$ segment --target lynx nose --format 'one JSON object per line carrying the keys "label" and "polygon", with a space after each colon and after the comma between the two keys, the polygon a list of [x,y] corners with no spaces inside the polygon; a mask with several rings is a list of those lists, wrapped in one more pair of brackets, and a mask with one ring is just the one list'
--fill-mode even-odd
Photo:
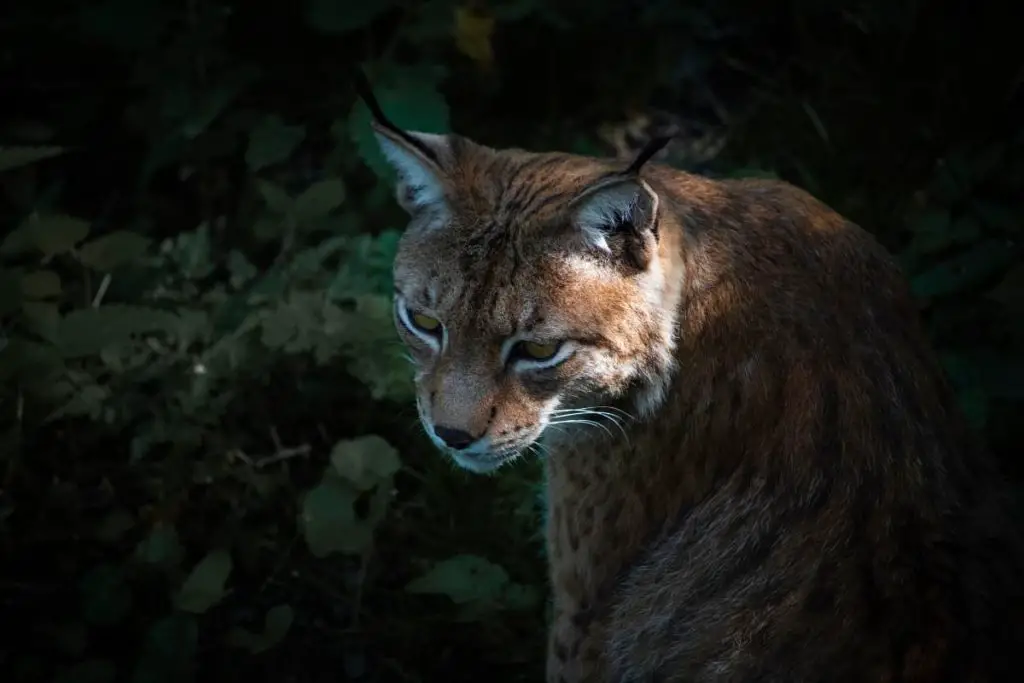
{"label": "lynx nose", "polygon": [[452,449],[461,450],[471,445],[477,439],[467,431],[459,429],[437,425],[433,428],[436,436]]}

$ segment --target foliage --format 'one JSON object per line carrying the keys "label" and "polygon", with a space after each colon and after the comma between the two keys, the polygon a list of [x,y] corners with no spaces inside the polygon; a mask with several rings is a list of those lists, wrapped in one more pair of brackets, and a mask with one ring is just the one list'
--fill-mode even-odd
{"label": "foliage", "polygon": [[694,124],[727,128],[728,143],[709,174],[778,176],[801,184],[861,223],[901,257],[923,306],[930,331],[981,439],[1019,476],[1020,411],[1024,402],[1024,270],[1021,264],[1024,136],[1004,125],[1002,104],[1018,96],[1019,74],[1006,72],[993,34],[920,9],[884,3],[791,3],[785,13],[753,0],[722,3],[402,0],[356,3],[321,0],[271,7],[214,0],[106,0],[88,5],[44,0],[7,10],[4,113],[0,127],[0,419],[0,605],[17,632],[0,646],[0,666],[9,680],[78,682],[266,679],[275,670],[298,680],[478,680],[474,672],[507,670],[506,680],[536,680],[542,671],[546,588],[539,525],[536,462],[492,478],[469,477],[438,458],[418,432],[408,367],[392,327],[391,264],[404,219],[392,200],[392,182],[347,75],[356,63],[365,66],[384,109],[398,125],[429,132],[458,130],[490,144],[606,153],[599,131],[653,104]]}

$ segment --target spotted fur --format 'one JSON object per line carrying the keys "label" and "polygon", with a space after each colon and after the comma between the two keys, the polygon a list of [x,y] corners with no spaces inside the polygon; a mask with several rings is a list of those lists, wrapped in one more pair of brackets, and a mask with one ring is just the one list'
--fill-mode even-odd
{"label": "spotted fur", "polygon": [[[533,449],[545,455],[549,502],[547,529],[554,608],[547,659],[548,683],[599,682],[920,683],[1017,681],[1011,665],[1024,641],[1020,542],[1007,523],[994,466],[975,445],[918,323],[904,279],[891,258],[868,234],[791,184],[765,180],[713,181],[651,164],[636,179],[617,176],[622,164],[573,155],[490,149],[457,136],[418,136],[434,158],[380,127],[379,142],[400,175],[398,198],[413,217],[395,258],[396,323],[416,363],[417,401],[424,427],[438,446],[464,468],[484,474]],[[520,367],[507,351],[517,338],[570,343],[563,362],[540,370]],[[428,339],[408,321],[414,312],[440,321],[444,331]],[[456,449],[439,436],[447,432],[467,437]]]}

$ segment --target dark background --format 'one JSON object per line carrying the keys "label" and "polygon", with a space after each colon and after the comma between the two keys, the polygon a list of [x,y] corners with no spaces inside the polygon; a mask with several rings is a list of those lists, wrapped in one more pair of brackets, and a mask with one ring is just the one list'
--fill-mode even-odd
{"label": "dark background", "polygon": [[390,261],[404,220],[352,89],[351,68],[363,65],[389,115],[402,127],[438,132],[454,130],[491,145],[627,156],[657,132],[677,135],[663,162],[714,176],[775,175],[806,188],[871,231],[901,259],[921,303],[922,314],[977,433],[1019,489],[1024,399],[1024,139],[1022,11],[1013,3],[700,0],[693,2],[597,0],[223,2],[215,0],[37,0],[0,11],[0,583],[0,670],[5,681],[148,682],[206,680],[341,681],[540,680],[546,606],[538,464],[528,462],[491,479],[458,472],[434,453],[419,432],[409,393],[409,373],[389,321]]}

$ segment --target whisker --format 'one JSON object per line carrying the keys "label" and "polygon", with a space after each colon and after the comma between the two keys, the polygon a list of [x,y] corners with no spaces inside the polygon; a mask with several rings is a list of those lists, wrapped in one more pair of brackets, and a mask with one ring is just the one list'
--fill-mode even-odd
{"label": "whisker", "polygon": [[592,417],[604,419],[613,424],[617,429],[625,434],[624,426],[621,421],[621,419],[614,415],[589,410],[583,412],[560,415],[555,417],[561,419],[574,418],[579,419],[583,419]]}
{"label": "whisker", "polygon": [[528,446],[528,450],[534,453],[538,457],[543,459],[550,457],[550,449],[544,444],[538,441],[535,441]]}
{"label": "whisker", "polygon": [[558,436],[564,435],[569,433],[565,428],[560,428],[557,422],[549,422],[545,426],[545,431],[549,428],[553,430]]}
{"label": "whisker", "polygon": [[625,417],[609,412],[605,409],[613,407],[603,407],[601,408],[582,408],[568,409],[552,411],[552,415],[559,421],[569,418],[575,418],[600,417],[615,425],[626,441],[629,442],[630,438],[624,424],[625,420],[632,417],[623,411],[619,411],[628,417]]}
{"label": "whisker", "polygon": [[614,438],[614,436],[610,430],[603,424],[597,421],[581,419],[562,419],[549,423],[552,424],[559,424],[561,425],[576,424],[591,426],[600,428],[607,434],[609,438]]}
{"label": "whisker", "polygon": [[615,413],[619,417],[630,420],[636,420],[635,416],[620,408],[614,406],[598,405],[597,406],[577,408],[559,409],[552,411],[552,414],[563,414],[592,411],[606,413]]}
{"label": "whisker", "polygon": [[615,415],[624,422],[633,422],[637,421],[636,416],[624,410],[611,406],[595,406],[595,410],[598,410],[604,413],[613,414]]}
{"label": "whisker", "polygon": [[544,452],[540,449],[539,444],[535,443],[527,445],[526,451],[533,457],[540,458],[544,458]]}

